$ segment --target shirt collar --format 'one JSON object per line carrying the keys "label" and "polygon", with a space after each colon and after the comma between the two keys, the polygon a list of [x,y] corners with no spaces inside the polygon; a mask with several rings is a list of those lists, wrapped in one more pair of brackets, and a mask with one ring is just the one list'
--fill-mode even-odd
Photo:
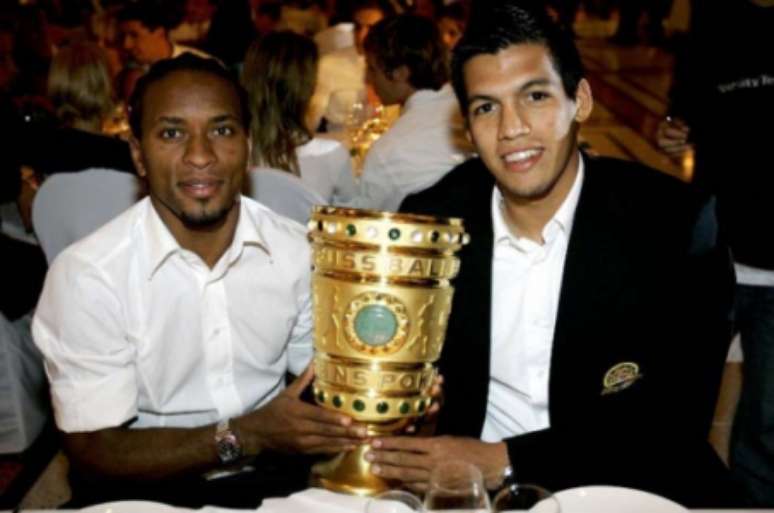
{"label": "shirt collar", "polygon": [[[147,277],[150,281],[155,274],[168,259],[172,255],[183,250],[169,230],[148,198],[146,198],[146,209],[141,228],[144,232],[144,239],[147,245],[148,267]],[[227,267],[234,263],[239,257],[246,246],[253,246],[261,248],[271,257],[271,252],[267,243],[260,230],[260,221],[257,216],[252,215],[245,203],[244,198],[239,197],[239,218],[232,243],[221,258],[226,260]]]}
{"label": "shirt collar", "polygon": [[[585,166],[582,153],[579,158],[578,170],[573,184],[566,198],[543,229],[542,234],[544,240],[548,243],[552,242],[560,231],[568,235],[571,231],[583,181]],[[496,185],[493,190],[492,203],[492,212],[494,239],[496,244],[504,243],[515,244],[518,248],[520,238],[511,233],[505,220],[502,206],[503,198],[499,189]]]}

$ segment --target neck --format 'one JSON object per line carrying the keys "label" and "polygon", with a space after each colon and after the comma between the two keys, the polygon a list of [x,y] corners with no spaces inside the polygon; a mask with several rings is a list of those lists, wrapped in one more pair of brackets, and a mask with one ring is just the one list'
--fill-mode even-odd
{"label": "neck", "polygon": [[232,243],[239,217],[240,205],[237,201],[224,217],[218,221],[205,226],[192,226],[185,223],[175,214],[153,197],[150,198],[157,212],[180,246],[185,249],[191,251],[200,257],[209,268],[213,268],[218,261]]}
{"label": "neck", "polygon": [[539,197],[533,198],[516,197],[500,190],[503,195],[503,216],[509,229],[514,235],[527,238],[541,244],[545,243],[542,235],[545,227],[554,216],[566,199],[576,179],[579,168],[579,155],[577,150],[573,150],[565,166],[564,170],[547,193]]}

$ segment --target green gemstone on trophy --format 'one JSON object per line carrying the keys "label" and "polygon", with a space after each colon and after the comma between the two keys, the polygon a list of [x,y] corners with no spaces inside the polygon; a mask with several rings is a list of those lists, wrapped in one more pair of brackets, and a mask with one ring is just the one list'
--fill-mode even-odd
{"label": "green gemstone on trophy", "polygon": [[389,407],[388,403],[384,402],[379,402],[381,403],[378,403],[376,408],[378,413],[382,414],[386,413],[389,409]]}
{"label": "green gemstone on trophy", "polygon": [[346,228],[347,233],[349,236],[353,236],[356,235],[357,231],[356,227],[352,224],[348,224]]}
{"label": "green gemstone on trophy", "polygon": [[333,405],[337,408],[339,408],[341,407],[343,403],[340,397],[340,396],[337,395],[333,397],[332,401]]}
{"label": "green gemstone on trophy", "polygon": [[362,400],[358,399],[353,402],[353,407],[356,411],[361,412],[365,410],[365,404]]}
{"label": "green gemstone on trophy", "polygon": [[418,404],[417,409],[419,413],[423,413],[425,409],[426,406],[424,401],[420,401]]}
{"label": "green gemstone on trophy", "polygon": [[410,410],[410,405],[406,402],[402,402],[399,408],[400,413],[404,415],[408,414]]}
{"label": "green gemstone on trophy", "polygon": [[391,240],[396,240],[400,238],[401,233],[399,229],[395,228],[389,230],[388,235]]}
{"label": "green gemstone on trophy", "polygon": [[392,340],[396,333],[398,328],[398,322],[394,313],[388,308],[382,305],[367,305],[360,310],[357,314],[354,321],[354,329],[357,336],[363,343],[373,347],[378,347],[386,344]]}
{"label": "green gemstone on trophy", "polygon": [[325,394],[323,391],[319,391],[317,395],[317,399],[319,403],[324,403],[325,401]]}

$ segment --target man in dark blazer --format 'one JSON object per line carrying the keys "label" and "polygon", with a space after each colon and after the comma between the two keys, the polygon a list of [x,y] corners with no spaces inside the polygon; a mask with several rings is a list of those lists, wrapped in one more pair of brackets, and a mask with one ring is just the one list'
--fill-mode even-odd
{"label": "man in dark blazer", "polygon": [[682,183],[636,164],[582,155],[577,146],[578,125],[589,117],[594,101],[574,42],[551,23],[542,10],[519,7],[516,2],[505,2],[475,14],[453,57],[454,87],[479,157],[459,166],[432,188],[406,199],[403,211],[463,218],[472,242],[460,252],[461,266],[439,371],[445,376],[445,397],[434,437],[389,437],[374,439],[368,456],[374,473],[419,490],[426,488],[430,471],[440,460],[463,459],[480,467],[489,488],[497,488],[511,471],[517,482],[537,483],[554,491],[582,485],[607,484],[650,490],[692,507],[729,506],[738,501],[726,469],[707,441],[729,338],[733,275],[727,249],[717,241],[713,212]]}

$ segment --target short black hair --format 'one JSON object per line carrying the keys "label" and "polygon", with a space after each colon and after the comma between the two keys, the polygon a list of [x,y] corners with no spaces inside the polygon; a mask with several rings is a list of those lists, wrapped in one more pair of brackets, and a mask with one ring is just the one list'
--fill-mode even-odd
{"label": "short black hair", "polygon": [[137,21],[150,31],[154,31],[159,28],[163,28],[166,31],[176,25],[175,21],[176,16],[171,15],[169,11],[162,8],[158,1],[150,0],[139,0],[139,1],[127,4],[118,11],[116,18],[118,22]]}
{"label": "short black hair", "polygon": [[404,14],[383,19],[372,27],[364,42],[365,53],[374,57],[382,70],[387,73],[405,65],[410,71],[409,82],[413,88],[439,90],[448,79],[448,56],[436,25],[432,20],[420,16]]}
{"label": "short black hair", "polygon": [[463,71],[467,61],[481,54],[495,54],[513,45],[528,44],[536,44],[545,46],[549,52],[552,62],[562,81],[563,89],[569,98],[575,98],[580,81],[585,77],[585,71],[579,53],[571,34],[563,29],[550,18],[542,2],[513,0],[490,5],[473,12],[465,33],[453,50],[452,63],[452,83],[463,113],[467,112],[468,100]]}
{"label": "short black hair", "polygon": [[175,58],[161,60],[152,65],[148,72],[139,78],[129,100],[129,124],[133,135],[138,139],[142,137],[142,119],[144,102],[147,91],[151,85],[162,80],[173,73],[183,71],[202,73],[207,73],[226,81],[233,87],[239,99],[240,119],[244,129],[249,130],[251,117],[246,93],[237,78],[216,60],[211,58],[203,58],[187,52]]}

